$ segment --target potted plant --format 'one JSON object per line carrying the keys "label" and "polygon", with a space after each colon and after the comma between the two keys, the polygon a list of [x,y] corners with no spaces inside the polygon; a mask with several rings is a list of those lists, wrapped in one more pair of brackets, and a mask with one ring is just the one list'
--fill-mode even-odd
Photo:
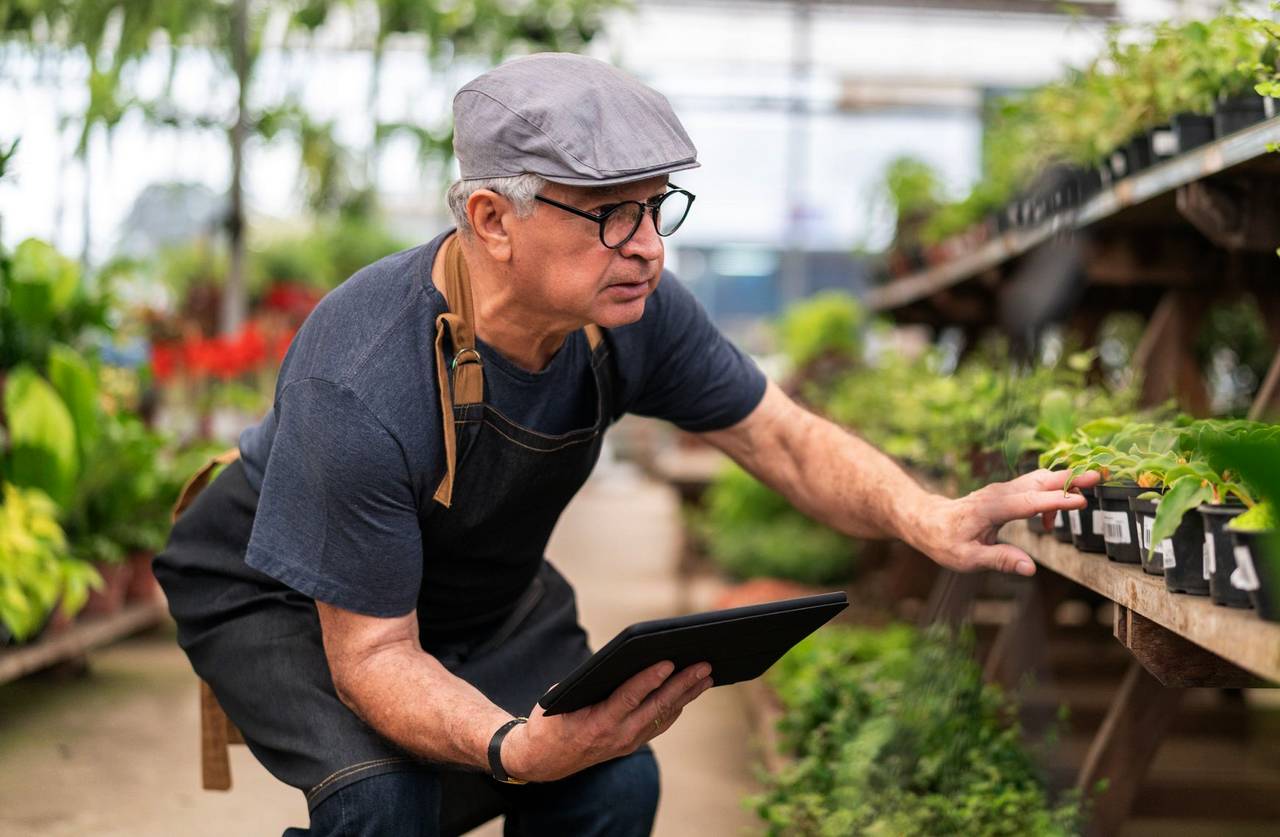
{"label": "potted plant", "polygon": [[[1171,538],[1174,549],[1165,551],[1164,560],[1166,584],[1171,591],[1208,595],[1214,578],[1219,603],[1225,603],[1227,574],[1220,573],[1215,560],[1219,551],[1224,551],[1217,528],[1231,513],[1231,506],[1245,507],[1255,504],[1255,495],[1248,485],[1238,479],[1235,472],[1214,459],[1211,447],[1221,438],[1242,438],[1266,429],[1265,425],[1243,421],[1203,420],[1189,423],[1178,429],[1178,437],[1173,449],[1166,455],[1156,456],[1146,467],[1164,493],[1158,499],[1149,550]],[[1206,507],[1204,514],[1189,515],[1190,510]],[[1198,543],[1190,542],[1193,533],[1199,533]]]}
{"label": "potted plant", "polygon": [[1274,508],[1269,501],[1263,501],[1231,520],[1227,525],[1232,541],[1232,550],[1236,565],[1232,580],[1233,585],[1246,591],[1259,616],[1267,621],[1280,622],[1280,553],[1275,548],[1277,521]]}

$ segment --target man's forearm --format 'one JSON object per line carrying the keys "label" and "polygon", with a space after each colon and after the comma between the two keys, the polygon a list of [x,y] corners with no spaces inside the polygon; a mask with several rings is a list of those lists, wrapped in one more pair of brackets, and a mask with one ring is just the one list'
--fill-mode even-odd
{"label": "man's forearm", "polygon": [[450,673],[434,658],[412,643],[401,643],[371,656],[341,682],[334,681],[343,702],[379,733],[415,755],[431,761],[461,765],[487,770],[487,746],[492,735],[511,715],[495,705],[473,686]]}
{"label": "man's forearm", "polygon": [[922,487],[892,459],[869,443],[825,419],[805,411],[784,436],[782,452],[795,476],[779,486],[788,499],[802,511],[834,529],[855,537],[878,538],[896,537],[913,544],[923,515],[939,498]]}
{"label": "man's forearm", "polygon": [[725,430],[707,433],[705,437],[812,518],[852,536],[874,538],[897,537],[917,546],[923,521],[940,498],[926,491],[886,455],[855,435],[795,404],[771,381],[759,406],[746,421]]}

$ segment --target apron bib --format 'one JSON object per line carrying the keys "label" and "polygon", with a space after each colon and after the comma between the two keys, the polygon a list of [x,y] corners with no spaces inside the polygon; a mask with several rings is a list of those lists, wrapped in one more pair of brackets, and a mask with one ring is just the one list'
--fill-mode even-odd
{"label": "apron bib", "polygon": [[[612,413],[613,374],[608,345],[599,329],[587,329],[596,394],[596,419],[591,427],[551,436],[515,424],[483,400],[483,359],[475,346],[469,282],[455,237],[445,243],[448,311],[437,319],[436,347],[447,470],[434,496],[420,509],[424,570],[418,609],[422,646],[447,668],[511,714],[526,715],[543,692],[591,655],[570,585],[542,556],[559,515],[593,469]],[[304,791],[311,809],[344,785],[373,775],[400,770],[436,770],[446,786],[442,829],[460,831],[501,811],[478,812],[476,805],[501,801],[501,787],[485,775],[425,763],[380,736],[340,702],[332,686],[314,601],[243,563],[258,499],[239,462],[233,461],[201,492],[215,462],[196,476],[180,501],[170,541],[154,562],[178,629],[178,641],[256,757],[276,778]]]}

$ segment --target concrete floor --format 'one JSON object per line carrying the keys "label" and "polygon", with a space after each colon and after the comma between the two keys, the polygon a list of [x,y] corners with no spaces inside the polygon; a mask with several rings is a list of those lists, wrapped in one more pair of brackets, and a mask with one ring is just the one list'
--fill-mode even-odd
{"label": "concrete floor", "polygon": [[[232,747],[233,790],[226,794],[199,790],[197,709],[194,681],[169,629],[94,653],[88,676],[59,678],[45,675],[0,688],[0,834],[120,837],[279,834],[286,826],[307,824],[302,796],[272,779],[242,747]],[[626,468],[602,468],[568,509],[548,549],[551,559],[577,588],[582,618],[596,648],[632,621],[673,614],[678,602],[674,568],[679,534],[676,501],[669,489],[638,477]],[[716,688],[695,702],[669,732],[654,742],[664,776],[656,835],[734,835],[751,829],[754,821],[740,800],[754,788],[748,726],[736,687]],[[495,822],[474,832],[477,837],[498,837],[502,828]]]}

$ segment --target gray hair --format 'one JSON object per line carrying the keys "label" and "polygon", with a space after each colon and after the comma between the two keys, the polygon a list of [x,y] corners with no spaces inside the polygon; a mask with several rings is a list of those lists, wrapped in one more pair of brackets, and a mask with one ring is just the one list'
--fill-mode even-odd
{"label": "gray hair", "polygon": [[530,216],[536,208],[534,198],[547,185],[547,181],[538,175],[526,173],[520,175],[496,178],[461,180],[455,181],[449,188],[447,194],[448,207],[459,231],[469,235],[471,230],[466,212],[466,205],[470,196],[481,189],[495,192],[507,198],[512,203],[517,216],[522,218]]}

